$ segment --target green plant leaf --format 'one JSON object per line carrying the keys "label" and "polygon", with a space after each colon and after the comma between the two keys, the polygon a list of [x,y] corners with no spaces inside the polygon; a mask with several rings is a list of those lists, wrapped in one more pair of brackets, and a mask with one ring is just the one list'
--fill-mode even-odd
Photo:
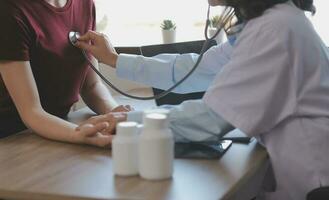
{"label": "green plant leaf", "polygon": [[162,21],[161,26],[160,24],[161,29],[166,30],[174,30],[176,29],[176,25],[172,20],[166,19]]}

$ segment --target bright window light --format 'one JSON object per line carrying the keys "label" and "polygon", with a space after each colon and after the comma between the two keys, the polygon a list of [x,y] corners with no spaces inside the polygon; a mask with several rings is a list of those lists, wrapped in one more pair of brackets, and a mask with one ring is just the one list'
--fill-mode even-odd
{"label": "bright window light", "polygon": [[328,47],[329,45],[329,28],[328,24],[329,14],[327,10],[329,6],[329,1],[327,0],[314,0],[314,3],[316,7],[317,11],[317,13],[313,16],[310,17],[310,18],[313,23],[315,28],[318,32],[320,36],[326,44]]}
{"label": "bright window light", "polygon": [[[153,0],[123,1],[112,0],[95,0],[96,4],[97,13],[98,31],[106,33],[109,37],[112,43],[116,46],[135,46],[153,44],[157,44],[162,42],[162,38],[160,26],[163,19],[171,19],[176,23],[177,29],[177,42],[182,41],[199,40],[204,39],[203,31],[207,9],[207,0],[165,0],[167,1]],[[329,46],[329,27],[327,24],[327,19],[329,19],[329,13],[325,11],[329,6],[329,1],[325,0],[314,0],[317,11],[316,15],[311,17],[310,18],[323,41]],[[212,8],[212,16],[220,14],[221,10],[220,8]]]}
{"label": "bright window light", "polygon": [[[155,0],[121,1],[115,0],[95,0],[97,12],[98,30],[107,34],[108,34],[111,41],[115,46],[131,46],[138,45],[157,44],[162,42],[162,38],[160,26],[163,19],[171,19],[176,23],[177,41],[199,40],[204,39],[203,30],[206,17],[207,7],[207,0],[167,0],[165,1]],[[220,8],[212,9],[212,16],[215,15],[220,14]]]}

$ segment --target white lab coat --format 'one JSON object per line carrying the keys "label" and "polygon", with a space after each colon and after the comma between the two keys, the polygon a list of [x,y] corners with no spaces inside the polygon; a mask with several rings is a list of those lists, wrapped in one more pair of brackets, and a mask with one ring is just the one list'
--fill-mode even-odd
{"label": "white lab coat", "polygon": [[329,55],[326,47],[317,34],[303,12],[296,7],[291,1],[284,4],[280,4],[266,11],[263,16],[249,21],[244,28],[236,42],[230,61],[216,77],[212,86],[207,92],[204,99],[207,105],[223,118],[250,136],[259,136],[267,149],[273,166],[277,187],[275,193],[268,194],[267,199],[284,200],[301,200],[306,198],[306,194],[314,188],[329,184]]}

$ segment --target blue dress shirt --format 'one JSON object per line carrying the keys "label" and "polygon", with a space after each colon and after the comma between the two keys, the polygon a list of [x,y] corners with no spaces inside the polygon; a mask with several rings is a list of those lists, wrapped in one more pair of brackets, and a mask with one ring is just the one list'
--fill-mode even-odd
{"label": "blue dress shirt", "polygon": [[[139,55],[120,54],[118,59],[116,72],[119,77],[157,88],[165,90],[172,86],[189,72],[196,62],[199,55],[191,53],[189,54],[162,54],[152,57],[146,57]],[[234,128],[213,111],[207,107],[203,100],[184,101],[181,105],[176,106],[166,105],[161,107],[170,110],[169,115],[170,127],[174,134],[176,141],[215,141]],[[200,64],[194,73],[183,83],[172,92],[178,93],[186,93],[206,91],[214,79],[216,75],[220,72],[224,65],[230,61],[230,57],[235,39],[231,37],[227,42],[210,48],[205,54]],[[128,121],[134,121],[142,123],[143,111],[134,111],[128,113]]]}

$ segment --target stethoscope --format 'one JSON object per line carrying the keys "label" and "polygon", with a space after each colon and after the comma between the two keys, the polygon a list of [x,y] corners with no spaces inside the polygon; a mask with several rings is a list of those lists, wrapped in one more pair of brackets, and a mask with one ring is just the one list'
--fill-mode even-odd
{"label": "stethoscope", "polygon": [[[207,48],[212,40],[214,40],[218,35],[225,27],[225,26],[230,20],[234,15],[234,9],[232,8],[226,7],[223,12],[221,16],[222,22],[219,26],[217,32],[211,37],[208,36],[208,30],[210,23],[210,18],[209,20],[210,12],[210,4],[208,7],[207,15],[207,19],[204,31],[205,39],[206,37],[205,43],[204,43],[198,58],[195,64],[189,73],[188,73],[179,81],[171,87],[165,91],[157,95],[152,96],[148,97],[141,97],[128,94],[124,92],[111,83],[107,78],[103,76],[100,72],[94,65],[89,58],[85,50],[82,50],[82,53],[85,58],[90,66],[101,79],[109,86],[114,90],[119,93],[125,96],[133,99],[142,100],[150,100],[162,98],[171,92],[177,87],[185,81],[196,69],[199,65],[202,59],[204,54],[207,50]],[[70,31],[68,37],[70,42],[74,47],[77,42],[78,42],[78,38],[80,37],[80,33],[78,32]]]}

